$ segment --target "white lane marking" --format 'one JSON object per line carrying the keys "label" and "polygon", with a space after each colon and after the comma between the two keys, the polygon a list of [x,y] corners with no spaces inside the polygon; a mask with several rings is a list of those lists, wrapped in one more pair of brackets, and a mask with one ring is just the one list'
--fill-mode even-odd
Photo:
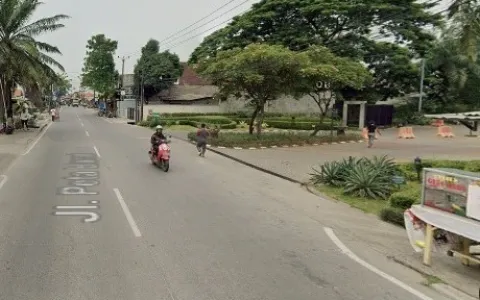
{"label": "white lane marking", "polygon": [[8,180],[8,176],[6,175],[0,175],[1,179],[2,178],[0,182],[0,189],[2,188],[7,181]]}
{"label": "white lane marking", "polygon": [[43,131],[33,143],[27,149],[23,154],[22,152],[22,156],[24,156],[31,152],[31,151],[45,134],[53,123],[52,121],[51,123],[49,123]]}
{"label": "white lane marking", "polygon": [[71,205],[73,206],[69,206],[67,205],[65,206],[55,206],[56,209],[88,209],[98,209],[98,206],[96,205],[77,206]]}
{"label": "white lane marking", "polygon": [[81,126],[84,127],[84,123],[81,123]]}
{"label": "white lane marking", "polygon": [[101,158],[101,156],[97,147],[95,146],[93,146],[93,148],[98,158]]}
{"label": "white lane marking", "polygon": [[413,288],[403,282],[392,276],[378,269],[360,258],[355,254],[344,244],[340,240],[335,234],[331,228],[325,227],[324,226],[324,230],[327,235],[332,241],[343,253],[356,262],[371,271],[375,273],[381,277],[387,280],[417,297],[422,300],[432,300],[434,299]]}
{"label": "white lane marking", "polygon": [[90,135],[88,131],[85,131],[86,136],[89,137]]}
{"label": "white lane marking", "polygon": [[130,211],[121,194],[118,188],[114,188],[113,190],[120,204],[128,222],[136,238],[137,237],[141,237],[142,235]]}

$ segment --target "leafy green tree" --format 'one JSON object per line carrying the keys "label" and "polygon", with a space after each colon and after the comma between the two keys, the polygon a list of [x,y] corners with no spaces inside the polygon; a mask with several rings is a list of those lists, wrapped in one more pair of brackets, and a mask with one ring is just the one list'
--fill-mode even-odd
{"label": "leafy green tree", "polygon": [[[236,18],[227,26],[209,36],[195,49],[190,58],[191,64],[205,57],[214,57],[217,52],[238,47],[242,48],[251,43],[281,44],[295,51],[305,50],[311,45],[322,45],[331,50],[335,55],[363,60],[367,63],[377,78],[373,81],[368,93],[381,95],[380,99],[385,99],[385,93],[389,97],[404,93],[403,89],[408,90],[411,83],[395,82],[396,78],[403,78],[406,72],[410,77],[412,65],[408,63],[406,67],[397,63],[413,56],[424,56],[436,38],[422,28],[429,25],[437,26],[441,24],[441,16],[430,13],[426,10],[437,4],[426,1],[420,3],[414,0],[387,1],[383,0],[360,1],[342,0],[323,1],[319,0],[263,0],[253,5],[252,10]],[[399,58],[400,49],[392,43],[381,43],[377,47],[369,36],[394,38],[395,42],[408,48],[408,55],[404,53]],[[395,74],[395,78],[391,78],[389,74]]]}
{"label": "leafy green tree", "polygon": [[115,68],[114,55],[117,49],[118,43],[115,41],[108,38],[103,34],[99,34],[91,37],[87,44],[87,54],[84,61],[83,73],[81,82],[82,86],[89,87],[102,94],[110,93],[115,89],[118,79],[118,73]]}
{"label": "leafy green tree", "polygon": [[[333,54],[328,48],[317,46],[313,46],[303,54],[307,57],[308,63],[306,67],[302,69],[300,78],[296,87],[297,93],[309,95],[319,108],[320,112],[319,124],[322,123],[329,108],[335,99],[336,94],[343,88],[348,87],[358,89],[362,89],[371,79],[371,75],[367,69],[360,63],[348,58],[339,57]],[[311,135],[316,135],[320,129],[319,125]]]}
{"label": "leafy green tree", "polygon": [[11,123],[13,115],[12,98],[12,93],[17,83],[26,86],[30,84],[34,84],[46,77],[53,78],[56,76],[52,67],[55,67],[63,71],[61,64],[47,54],[61,54],[58,48],[49,44],[42,42],[36,40],[36,37],[42,34],[60,29],[65,25],[58,23],[62,20],[68,18],[68,16],[59,14],[52,17],[43,18],[35,21],[31,21],[31,17],[42,2],[35,0],[6,0],[0,2],[0,68],[3,105],[0,105],[0,118],[5,121]]}
{"label": "leafy green tree", "polygon": [[134,69],[135,89],[138,93],[138,88],[141,84],[143,76],[144,96],[147,99],[155,95],[161,91],[169,88],[180,77],[183,70],[182,69],[178,55],[166,51],[159,54],[159,42],[151,38],[142,49],[142,54]]}
{"label": "leafy green tree", "polygon": [[72,87],[71,81],[69,79],[66,74],[58,74],[57,78],[55,78],[53,83],[54,93],[56,97],[61,97],[65,95],[69,92]]}
{"label": "leafy green tree", "polygon": [[226,99],[231,96],[248,100],[255,107],[249,123],[249,133],[253,133],[255,119],[257,123],[256,129],[258,135],[260,135],[264,116],[264,110],[266,102],[278,99],[282,95],[294,93],[294,87],[302,69],[306,66],[307,62],[305,56],[301,56],[281,46],[276,45],[272,46],[263,44],[252,44],[243,49],[237,48],[230,50],[219,52],[215,58],[206,59],[201,62],[197,69],[198,73],[209,79],[213,84],[218,86],[220,99]]}

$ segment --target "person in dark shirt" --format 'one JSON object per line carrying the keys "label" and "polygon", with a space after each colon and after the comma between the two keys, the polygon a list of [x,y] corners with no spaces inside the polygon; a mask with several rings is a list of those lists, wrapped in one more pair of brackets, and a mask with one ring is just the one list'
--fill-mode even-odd
{"label": "person in dark shirt", "polygon": [[206,124],[201,124],[201,128],[197,131],[197,149],[199,153],[199,156],[205,156],[205,152],[207,144],[207,139],[209,135],[209,133],[207,129],[206,128]]}
{"label": "person in dark shirt", "polygon": [[368,148],[372,148],[377,132],[380,136],[381,134],[376,125],[374,121],[370,121],[367,126],[368,140]]}

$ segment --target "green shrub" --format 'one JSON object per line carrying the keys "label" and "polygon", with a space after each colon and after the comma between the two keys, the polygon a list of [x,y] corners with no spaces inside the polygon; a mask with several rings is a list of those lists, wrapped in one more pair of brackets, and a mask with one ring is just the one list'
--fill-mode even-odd
{"label": "green shrub", "polygon": [[392,176],[381,169],[376,168],[369,160],[365,159],[358,164],[352,167],[345,175],[344,193],[360,197],[376,199],[387,199],[393,189]]}
{"label": "green shrub", "polygon": [[[360,158],[352,157],[338,161],[328,162],[320,166],[320,168],[313,168],[314,173],[311,173],[311,182],[315,184],[325,184],[333,186],[341,186],[345,187],[347,179],[351,176],[350,180],[355,179],[356,184],[351,183],[351,188],[354,190],[346,193],[355,194],[364,194],[368,197],[370,187],[374,187],[371,183],[367,182],[367,178],[358,173],[364,170],[371,170],[368,172],[374,172],[377,176],[390,181],[386,184],[388,193],[392,187],[392,178],[396,173],[396,166],[393,160],[385,155],[379,157],[375,156],[371,159],[364,157]],[[361,180],[366,188],[362,191],[358,186]],[[350,174],[355,171],[354,175]],[[375,198],[381,195],[378,194]],[[357,168],[363,169],[361,171]],[[384,198],[383,196],[379,198]]]}
{"label": "green shrub", "polygon": [[407,183],[407,185],[403,186],[400,191],[394,192],[389,198],[390,206],[397,208],[406,209],[410,208],[414,204],[420,202],[421,198],[421,185],[418,183]]}
{"label": "green shrub", "polygon": [[[209,138],[208,143],[214,146],[237,147],[242,147],[246,148],[251,147],[260,147],[292,145],[307,145],[324,143],[332,141],[332,137],[330,135],[310,136],[309,134],[277,133],[264,132],[259,137],[255,134],[228,132],[220,132],[219,137],[217,138]],[[357,134],[345,134],[347,135],[333,136],[333,142],[338,142],[355,140],[359,140],[361,137]],[[195,134],[191,132],[188,136],[190,140],[195,140]]]}
{"label": "green shrub", "polygon": [[314,184],[325,184],[331,186],[341,186],[344,182],[344,180],[340,163],[336,161],[327,162],[320,166],[320,169],[312,168],[314,173],[310,173],[311,177],[310,181]]}
{"label": "green shrub", "polygon": [[361,160],[354,157],[349,157],[348,159],[344,159],[340,161],[334,161],[325,163],[319,167],[321,169],[312,168],[314,172],[310,174],[311,176],[311,182],[314,184],[325,184],[333,186],[340,186],[344,185],[346,175],[350,169],[359,164]]}
{"label": "green shrub", "polygon": [[280,129],[301,130],[313,130],[318,127],[320,127],[320,130],[330,130],[332,129],[331,124],[327,123],[317,124],[319,123],[311,122],[291,122],[287,121],[271,120],[265,120],[265,121],[269,126],[270,127]]}
{"label": "green shrub", "polygon": [[139,126],[146,127],[150,127],[150,122],[145,120],[141,120],[143,121],[140,121],[136,124]]}
{"label": "green shrub", "polygon": [[387,206],[382,209],[379,215],[380,219],[386,222],[387,222],[400,226],[405,227],[404,218],[404,210],[398,208],[390,207]]}
{"label": "green shrub", "polygon": [[470,161],[466,164],[465,171],[476,172],[480,172],[480,160],[472,160],[474,161]]}

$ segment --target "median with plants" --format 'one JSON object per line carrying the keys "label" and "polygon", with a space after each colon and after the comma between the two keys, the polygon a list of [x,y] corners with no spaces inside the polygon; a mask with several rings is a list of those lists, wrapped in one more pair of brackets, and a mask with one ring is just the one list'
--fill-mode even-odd
{"label": "median with plants", "polygon": [[[216,127],[220,129],[227,130],[237,129],[240,131],[244,131],[248,129],[249,119],[243,113],[231,114],[193,114],[179,113],[177,114],[165,114],[148,116],[146,120],[139,123],[138,125],[146,127],[153,127],[160,125],[175,128],[179,125],[184,127],[189,126],[193,128],[198,128],[201,123],[205,123],[209,127]],[[326,131],[334,129],[338,126],[338,122],[326,118],[322,123],[318,124],[318,117],[311,117],[292,115],[287,116],[276,114],[268,114],[264,119],[262,126],[263,130],[273,129],[312,131],[316,128],[320,130]]]}
{"label": "median with plants", "polygon": [[[319,191],[334,199],[341,201],[368,213],[376,214],[383,220],[400,226],[404,226],[403,212],[412,205],[420,202],[421,196],[421,184],[414,162],[408,163],[395,163],[393,159],[386,156],[369,158],[364,157],[360,158],[350,157],[341,161],[328,162],[316,168],[311,175],[311,181]],[[424,160],[421,167],[430,168],[451,168],[475,172],[480,172],[480,161]]]}
{"label": "median with plants", "polygon": [[[330,135],[326,134],[313,136],[307,133],[298,133],[288,132],[284,133],[276,132],[267,132],[261,135],[251,134],[239,132],[219,132],[218,136],[212,136],[208,138],[208,144],[215,147],[236,148],[251,148],[274,147],[299,146],[316,145],[327,143],[356,142],[361,139],[360,134]],[[189,140],[194,141],[196,140],[196,135],[194,131],[188,134]]]}

